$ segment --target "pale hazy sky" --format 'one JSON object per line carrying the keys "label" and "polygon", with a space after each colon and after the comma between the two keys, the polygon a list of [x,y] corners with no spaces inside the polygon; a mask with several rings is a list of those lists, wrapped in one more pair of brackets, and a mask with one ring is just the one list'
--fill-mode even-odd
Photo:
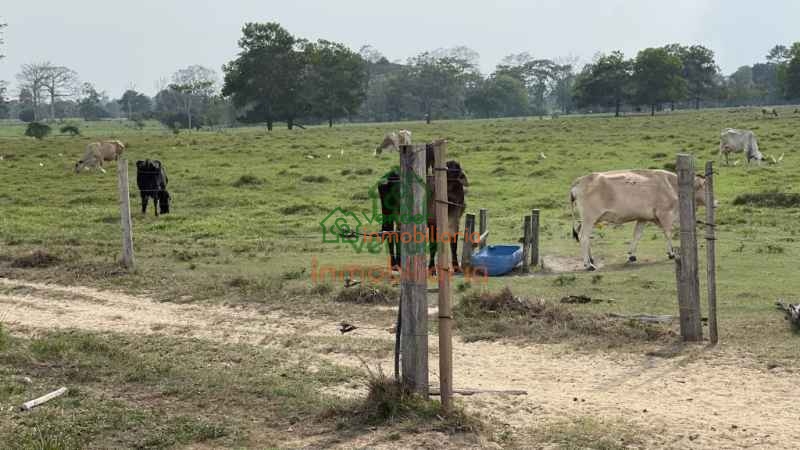
{"label": "pale hazy sky", "polygon": [[241,27],[247,21],[277,21],[297,36],[315,40],[321,38],[341,42],[356,50],[368,43],[393,60],[402,60],[426,50],[463,45],[479,51],[482,70],[487,73],[506,54],[527,51],[536,57],[549,58],[572,55],[587,63],[597,51],[623,50],[629,57],[642,48],[670,43],[701,44],[713,49],[725,75],[740,66],[763,60],[769,48],[778,43],[788,44],[800,38],[800,0],[670,0],[654,1],[614,0],[504,0],[484,1],[462,0],[410,0],[389,2],[378,0],[172,0],[69,0],[5,0],[0,8],[0,20],[7,22],[5,58],[0,61],[0,80],[15,82],[15,75],[23,63],[46,60],[75,69],[83,81],[89,81],[116,98],[129,86],[152,95],[160,78],[169,77],[176,69],[199,63],[220,72],[221,65],[236,56]]}

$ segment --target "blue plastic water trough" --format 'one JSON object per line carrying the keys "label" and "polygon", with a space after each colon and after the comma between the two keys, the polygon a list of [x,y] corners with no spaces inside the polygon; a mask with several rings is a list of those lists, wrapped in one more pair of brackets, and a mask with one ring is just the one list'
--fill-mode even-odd
{"label": "blue plastic water trough", "polygon": [[471,255],[471,264],[477,271],[486,270],[487,276],[500,276],[508,273],[522,261],[523,252],[521,246],[517,245],[490,245]]}

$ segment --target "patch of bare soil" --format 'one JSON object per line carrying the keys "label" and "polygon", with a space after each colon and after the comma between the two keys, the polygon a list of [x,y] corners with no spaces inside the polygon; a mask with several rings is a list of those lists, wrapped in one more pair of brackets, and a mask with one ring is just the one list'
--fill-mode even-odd
{"label": "patch of bare soil", "polygon": [[[528,396],[478,395],[458,398],[468,408],[520,432],[549,422],[582,417],[622,418],[644,430],[658,430],[646,438],[648,448],[664,447],[705,449],[742,448],[800,449],[800,437],[795,430],[800,415],[796,407],[799,373],[791,369],[757,368],[748,358],[723,345],[713,350],[693,348],[674,358],[599,353],[577,354],[560,345],[516,345],[491,342],[464,343],[457,340],[454,344],[454,385],[459,388],[527,390]],[[392,340],[394,336],[385,329],[363,328],[340,336],[336,321],[259,311],[255,308],[161,303],[146,298],[82,287],[71,287],[0,279],[0,319],[13,327],[38,329],[68,328],[129,333],[160,333],[258,345],[277,337],[297,335],[359,340],[364,338]],[[443,444],[447,436],[424,436],[425,442],[415,440],[413,435],[391,436],[378,432],[374,436],[362,435],[355,441],[331,442],[330,447],[449,447],[458,443]],[[351,355],[319,354],[339,364],[355,365]],[[367,362],[392,368],[391,353]],[[436,357],[431,357],[431,384],[438,384]],[[429,339],[433,355],[437,352],[436,337]],[[359,389],[343,387],[343,396]]]}

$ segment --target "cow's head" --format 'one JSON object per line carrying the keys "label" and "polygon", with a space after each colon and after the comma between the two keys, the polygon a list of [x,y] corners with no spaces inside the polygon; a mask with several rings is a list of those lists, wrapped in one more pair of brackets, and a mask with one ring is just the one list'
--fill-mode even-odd
{"label": "cow's head", "polygon": [[466,174],[458,162],[454,160],[446,161],[447,171],[447,176],[448,184],[456,182],[460,184],[465,187],[469,185],[468,179]]}
{"label": "cow's head", "polygon": [[397,132],[387,133],[382,142],[375,150],[374,155],[377,156],[387,149],[397,151],[401,145],[411,145],[411,132],[404,129]]}
{"label": "cow's head", "polygon": [[[695,201],[697,205],[703,206],[707,206],[705,203],[706,180],[704,175],[697,174],[695,177],[694,189],[695,191]],[[714,208],[718,207],[719,203],[717,200],[714,200]]]}

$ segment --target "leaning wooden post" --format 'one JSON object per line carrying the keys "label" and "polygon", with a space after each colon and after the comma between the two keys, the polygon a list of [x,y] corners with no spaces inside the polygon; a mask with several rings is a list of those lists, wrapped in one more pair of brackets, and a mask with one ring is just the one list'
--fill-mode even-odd
{"label": "leaning wooden post", "polygon": [[446,154],[447,141],[440,141],[434,148],[434,159],[435,195],[436,203],[435,207],[436,225],[439,236],[436,237],[438,249],[438,259],[437,263],[438,283],[439,357],[439,371],[441,403],[444,411],[448,412],[452,410],[453,378],[452,359],[452,314],[450,294],[451,267],[449,241],[441,238],[442,234],[448,230],[448,204]]}
{"label": "leaning wooden post", "polygon": [[523,245],[522,268],[522,273],[529,273],[530,269],[529,262],[529,255],[531,240],[531,216],[525,215],[523,222]]}
{"label": "leaning wooden post", "polygon": [[708,311],[709,338],[712,345],[717,344],[718,340],[716,290],[715,238],[715,220],[713,180],[713,161],[707,161],[705,168],[705,187],[706,229],[707,269]]}
{"label": "leaning wooden post", "polygon": [[426,243],[424,239],[420,241],[416,236],[427,236],[427,220],[414,220],[427,217],[428,211],[427,207],[428,195],[425,156],[425,146],[403,145],[400,149],[401,174],[400,215],[407,217],[401,224],[401,252],[402,258],[401,293],[400,298],[403,314],[401,318],[401,353],[402,381],[405,386],[427,398],[428,394],[428,351],[427,292]]}
{"label": "leaning wooden post", "polygon": [[680,238],[680,254],[675,258],[680,258],[680,265],[678,295],[681,335],[684,341],[702,341],[702,330],[700,313],[698,263],[696,234],[695,197],[695,176],[692,156],[687,154],[679,154],[677,158],[678,192],[679,198]]}
{"label": "leaning wooden post", "polygon": [[536,267],[539,263],[539,227],[540,209],[533,209],[531,216],[531,261],[530,265]]}
{"label": "leaning wooden post", "polygon": [[465,219],[465,229],[462,250],[462,266],[466,272],[466,270],[471,267],[471,257],[473,249],[473,245],[477,245],[478,243],[474,241],[473,237],[475,225],[475,215],[473,214],[467,213]]}
{"label": "leaning wooden post", "polygon": [[479,247],[480,249],[484,248],[487,244],[487,239],[483,239],[488,229],[488,210],[482,207],[479,212],[479,232],[481,237],[481,241]]}
{"label": "leaning wooden post", "polygon": [[125,267],[130,270],[134,269],[135,264],[132,237],[132,225],[130,209],[129,184],[128,183],[128,165],[126,159],[122,158],[118,160],[118,185],[120,208],[122,235],[122,262]]}

